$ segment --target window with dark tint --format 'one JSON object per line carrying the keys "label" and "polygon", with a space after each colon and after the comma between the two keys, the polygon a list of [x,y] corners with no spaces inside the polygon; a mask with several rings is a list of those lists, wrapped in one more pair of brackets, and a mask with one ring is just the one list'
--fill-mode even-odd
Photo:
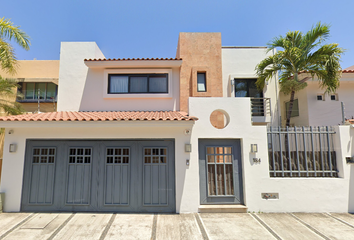
{"label": "window with dark tint", "polygon": [[140,93],[168,93],[168,74],[109,74],[108,85],[108,94],[119,94]]}
{"label": "window with dark tint", "polygon": [[21,102],[25,102],[38,101],[38,97],[41,101],[45,101],[52,102],[57,100],[57,85],[53,83],[38,83],[24,82],[20,83],[19,82],[20,88],[17,90],[23,94],[23,97],[17,99],[17,101]]}
{"label": "window with dark tint", "polygon": [[322,101],[323,100],[323,96],[321,95],[317,95],[317,100]]}
{"label": "window with dark tint", "polygon": [[335,95],[331,95],[331,99],[332,101],[336,101],[337,99],[337,95],[333,94]]}
{"label": "window with dark tint", "polygon": [[206,73],[197,73],[197,91],[200,92],[206,92]]}

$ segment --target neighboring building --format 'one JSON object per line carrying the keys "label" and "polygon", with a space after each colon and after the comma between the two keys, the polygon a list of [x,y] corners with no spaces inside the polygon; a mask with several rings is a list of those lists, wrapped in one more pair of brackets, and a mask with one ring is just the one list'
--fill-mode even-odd
{"label": "neighboring building", "polygon": [[[17,63],[17,70],[16,74],[12,75],[0,69],[0,75],[4,78],[9,78],[18,80],[21,87],[17,91],[22,93],[23,97],[19,98],[16,98],[16,89],[14,89],[14,95],[11,97],[7,97],[7,100],[12,101],[17,101],[21,103],[25,112],[26,113],[47,112],[51,112],[56,111],[57,93],[59,74],[59,60],[19,60]],[[3,150],[3,134],[0,132],[0,183],[1,181],[1,173]],[[0,109],[0,116],[5,116],[6,114],[3,109]],[[37,100],[39,95],[39,101]]]}
{"label": "neighboring building", "polygon": [[[353,91],[354,93],[354,66],[343,69],[339,87],[335,93],[325,93],[325,89],[320,88],[318,80],[315,78],[307,81],[308,86],[304,89],[295,93],[295,99],[293,107],[293,111],[290,123],[293,126],[331,126],[343,124],[341,103],[344,102],[344,115],[345,119],[349,119],[354,118]],[[281,114],[282,118],[282,125],[285,126],[286,116],[286,110],[291,96],[280,93],[280,101],[282,112]],[[300,74],[300,77],[311,77],[304,74]]]}
{"label": "neighboring building", "polygon": [[[56,111],[57,95],[58,84],[59,76],[59,60],[20,60],[16,63],[18,63],[17,72],[15,75],[11,75],[1,70],[0,71],[0,76],[6,78],[10,78],[18,80],[21,87],[18,91],[22,93],[23,97],[19,98],[14,97],[17,101],[21,103],[26,113],[47,112],[51,112]],[[39,101],[37,100],[39,95]]]}
{"label": "neighboring building", "polygon": [[[6,193],[4,211],[68,211],[167,212],[248,211],[334,211],[345,212],[354,209],[349,189],[350,180],[349,169],[342,160],[352,152],[351,148],[341,148],[350,138],[351,131],[347,125],[337,129],[341,134],[328,141],[330,170],[307,169],[306,174],[312,178],[300,178],[301,173],[298,158],[297,169],[283,163],[282,149],[274,153],[271,162],[269,149],[276,150],[277,144],[272,133],[267,133],[267,126],[278,126],[280,121],[277,78],[272,79],[262,92],[254,88],[254,69],[257,63],[267,56],[265,48],[221,47],[221,33],[180,33],[176,58],[118,59],[106,59],[94,42],[65,42],[61,44],[58,98],[58,112],[4,117],[0,118],[0,126],[6,129],[3,173],[0,191]],[[336,142],[337,162],[330,147],[332,141]],[[306,164],[312,160],[304,154]],[[279,155],[283,170],[279,171],[279,160]],[[313,159],[313,164],[317,167],[318,159]],[[285,178],[296,174],[299,178]],[[275,178],[281,173],[283,178]],[[297,148],[296,154],[302,156]]]}

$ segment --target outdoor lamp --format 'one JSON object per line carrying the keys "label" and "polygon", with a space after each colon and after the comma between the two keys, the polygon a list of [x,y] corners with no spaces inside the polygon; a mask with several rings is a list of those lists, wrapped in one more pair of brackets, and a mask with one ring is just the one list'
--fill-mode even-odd
{"label": "outdoor lamp", "polygon": [[191,144],[185,144],[185,152],[191,152]]}
{"label": "outdoor lamp", "polygon": [[258,148],[257,144],[251,144],[251,152],[253,153],[257,153],[258,152]]}
{"label": "outdoor lamp", "polygon": [[10,144],[9,147],[9,152],[16,152],[16,149],[17,145],[15,144]]}

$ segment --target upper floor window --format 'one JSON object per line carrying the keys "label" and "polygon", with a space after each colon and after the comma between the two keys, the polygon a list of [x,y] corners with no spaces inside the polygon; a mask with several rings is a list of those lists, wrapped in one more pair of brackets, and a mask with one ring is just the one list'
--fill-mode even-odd
{"label": "upper floor window", "polygon": [[19,83],[20,86],[19,91],[23,94],[22,98],[17,99],[17,101],[21,102],[25,102],[38,101],[38,99],[41,101],[46,101],[51,102],[56,101],[57,97],[57,85],[53,83],[47,82],[49,83],[42,82],[38,83],[30,82],[23,82]]}
{"label": "upper floor window", "polygon": [[168,74],[108,74],[108,94],[129,94],[150,93],[168,93]]}
{"label": "upper floor window", "polygon": [[206,92],[206,74],[205,72],[203,73],[198,72],[197,75],[197,91],[200,92]]}

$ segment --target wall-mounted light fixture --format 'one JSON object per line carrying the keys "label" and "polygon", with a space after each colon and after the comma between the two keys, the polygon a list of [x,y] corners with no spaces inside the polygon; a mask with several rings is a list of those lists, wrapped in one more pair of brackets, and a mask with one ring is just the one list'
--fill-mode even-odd
{"label": "wall-mounted light fixture", "polygon": [[16,152],[17,144],[10,144],[9,147],[9,152]]}
{"label": "wall-mounted light fixture", "polygon": [[235,80],[233,79],[230,80],[232,86],[236,85],[235,84]]}
{"label": "wall-mounted light fixture", "polygon": [[185,144],[185,152],[191,152],[191,144]]}
{"label": "wall-mounted light fixture", "polygon": [[251,152],[253,153],[257,153],[258,152],[258,148],[257,144],[251,144]]}

